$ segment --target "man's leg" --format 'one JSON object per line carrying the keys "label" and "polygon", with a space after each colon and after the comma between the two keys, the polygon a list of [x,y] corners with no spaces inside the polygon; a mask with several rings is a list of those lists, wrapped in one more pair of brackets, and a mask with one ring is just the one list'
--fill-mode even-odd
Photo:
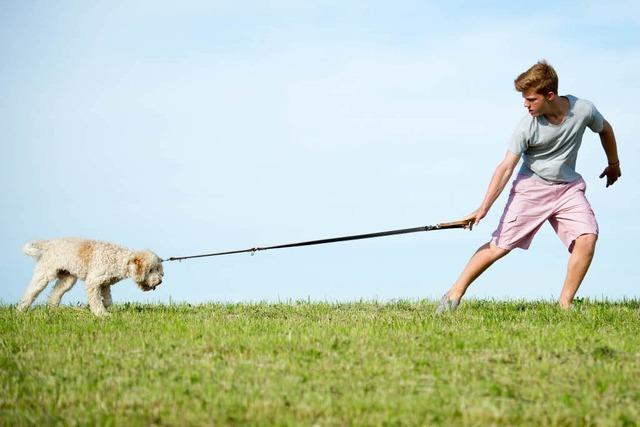
{"label": "man's leg", "polygon": [[597,235],[593,234],[583,234],[576,239],[569,259],[565,281],[560,296],[559,303],[561,308],[569,308],[578,289],[584,278],[592,260],[595,251],[595,247],[597,239]]}
{"label": "man's leg", "polygon": [[459,301],[465,293],[470,284],[478,277],[489,267],[496,261],[510,252],[509,250],[503,249],[489,243],[486,243],[478,249],[469,261],[458,279],[447,293],[449,300]]}

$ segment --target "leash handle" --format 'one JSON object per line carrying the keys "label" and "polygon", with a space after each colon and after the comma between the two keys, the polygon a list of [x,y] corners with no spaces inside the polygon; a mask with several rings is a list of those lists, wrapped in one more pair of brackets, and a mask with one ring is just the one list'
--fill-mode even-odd
{"label": "leash handle", "polygon": [[440,229],[459,228],[471,228],[471,225],[473,221],[470,219],[468,220],[463,220],[444,223],[437,224]]}

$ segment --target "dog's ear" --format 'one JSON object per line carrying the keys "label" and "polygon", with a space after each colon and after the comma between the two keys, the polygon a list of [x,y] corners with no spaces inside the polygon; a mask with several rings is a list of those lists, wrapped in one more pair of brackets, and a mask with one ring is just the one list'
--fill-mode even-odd
{"label": "dog's ear", "polygon": [[145,277],[145,261],[144,256],[140,253],[134,253],[130,258],[128,262],[129,272],[130,277],[137,283],[142,282]]}

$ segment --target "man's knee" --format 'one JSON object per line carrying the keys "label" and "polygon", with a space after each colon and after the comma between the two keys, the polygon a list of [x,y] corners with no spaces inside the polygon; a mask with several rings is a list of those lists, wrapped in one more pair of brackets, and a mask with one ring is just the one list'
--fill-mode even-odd
{"label": "man's knee", "polygon": [[501,258],[508,254],[511,251],[494,245],[494,244],[490,242],[485,245],[485,246],[491,255],[491,257],[495,259],[496,260]]}
{"label": "man's knee", "polygon": [[598,237],[596,234],[583,234],[579,236],[575,240],[573,245],[573,249],[579,248],[580,250],[585,251],[592,253],[594,252]]}

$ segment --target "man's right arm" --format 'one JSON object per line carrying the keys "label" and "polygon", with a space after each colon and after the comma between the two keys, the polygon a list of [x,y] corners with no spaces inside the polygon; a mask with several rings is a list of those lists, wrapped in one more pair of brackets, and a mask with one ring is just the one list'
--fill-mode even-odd
{"label": "man's right arm", "polygon": [[520,159],[520,156],[515,154],[508,150],[504,158],[496,168],[494,172],[484,198],[479,208],[465,218],[465,220],[473,221],[473,225],[479,224],[480,220],[484,218],[497,198],[498,198],[512,175],[514,170]]}
{"label": "man's right arm", "polygon": [[620,163],[617,151],[617,146],[615,136],[611,125],[604,119],[603,130],[599,132],[601,142],[609,163],[600,176],[600,178],[607,177],[606,188],[614,184],[621,176]]}

